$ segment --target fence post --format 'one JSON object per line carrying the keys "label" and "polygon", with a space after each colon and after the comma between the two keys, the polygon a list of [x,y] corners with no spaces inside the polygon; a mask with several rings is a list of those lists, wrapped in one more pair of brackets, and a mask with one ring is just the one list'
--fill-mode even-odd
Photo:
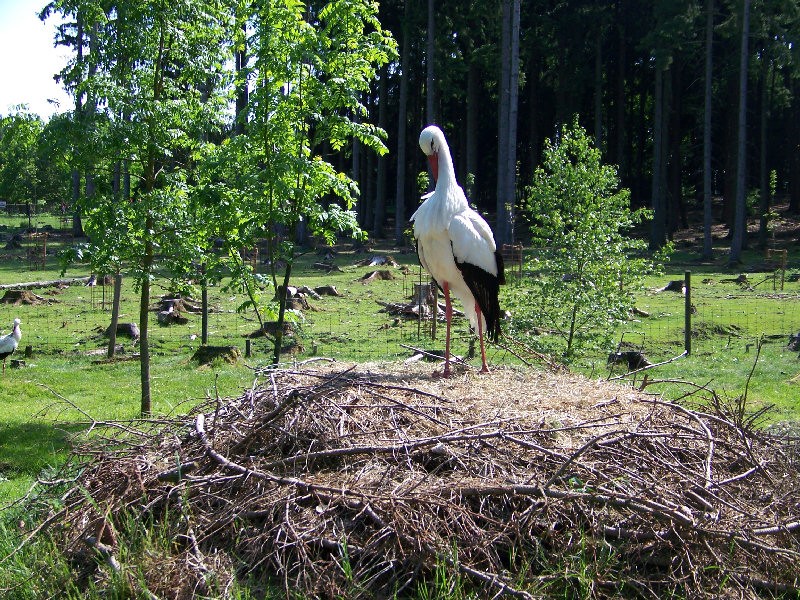
{"label": "fence post", "polygon": [[687,356],[691,354],[691,316],[692,312],[691,295],[691,271],[685,271],[684,287],[685,291],[685,334],[684,338],[685,348],[685,353]]}

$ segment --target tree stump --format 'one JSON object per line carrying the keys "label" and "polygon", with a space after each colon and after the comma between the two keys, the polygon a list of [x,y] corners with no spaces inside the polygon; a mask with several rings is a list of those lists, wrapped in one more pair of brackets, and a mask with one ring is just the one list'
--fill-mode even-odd
{"label": "tree stump", "polygon": [[0,301],[0,303],[7,304],[11,304],[15,306],[24,305],[37,305],[50,302],[48,299],[33,293],[28,290],[7,290]]}
{"label": "tree stump", "polygon": [[680,293],[685,293],[685,284],[684,280],[672,280],[660,291],[672,291]]}
{"label": "tree stump", "polygon": [[200,346],[191,358],[202,365],[208,365],[218,359],[231,364],[235,364],[241,356],[239,348],[235,346]]}
{"label": "tree stump", "polygon": [[360,280],[364,283],[377,280],[394,280],[395,278],[391,271],[387,270],[377,270],[368,273],[362,276]]}
{"label": "tree stump", "polygon": [[637,370],[652,365],[645,356],[643,352],[630,350],[609,353],[608,364],[627,364],[628,370],[631,371]]}
{"label": "tree stump", "polygon": [[[116,332],[118,336],[123,335],[128,337],[134,340],[138,340],[140,336],[140,331],[137,324],[132,322],[127,323],[118,323]],[[104,337],[110,337],[111,325],[104,332]]]}
{"label": "tree stump", "polygon": [[[263,328],[257,330],[246,336],[247,337],[252,339],[262,337],[268,335],[274,338],[276,336],[278,329],[278,322],[270,321],[265,323],[264,321]],[[294,322],[287,321],[283,323],[282,332],[282,336],[289,336],[294,334],[296,327]]]}
{"label": "tree stump", "polygon": [[188,318],[182,315],[180,312],[172,310],[164,310],[157,313],[157,322],[163,326],[169,326],[175,324],[184,325],[188,323]]}
{"label": "tree stump", "polygon": [[340,296],[344,295],[338,291],[334,285],[325,285],[323,286],[319,286],[314,288],[314,292],[320,296],[326,295],[329,296]]}

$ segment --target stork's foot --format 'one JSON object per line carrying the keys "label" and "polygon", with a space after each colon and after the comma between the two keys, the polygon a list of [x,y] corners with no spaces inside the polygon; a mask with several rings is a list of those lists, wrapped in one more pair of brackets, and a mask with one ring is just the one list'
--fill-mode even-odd
{"label": "stork's foot", "polygon": [[490,372],[490,370],[487,365],[483,365],[479,372],[481,374],[489,374]]}

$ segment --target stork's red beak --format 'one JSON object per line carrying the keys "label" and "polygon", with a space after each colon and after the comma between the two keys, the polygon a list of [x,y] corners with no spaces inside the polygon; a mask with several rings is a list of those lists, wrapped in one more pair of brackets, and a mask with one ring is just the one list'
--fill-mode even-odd
{"label": "stork's red beak", "polygon": [[438,180],[438,152],[435,152],[430,155],[428,155],[428,159],[429,165],[433,178],[435,184]]}

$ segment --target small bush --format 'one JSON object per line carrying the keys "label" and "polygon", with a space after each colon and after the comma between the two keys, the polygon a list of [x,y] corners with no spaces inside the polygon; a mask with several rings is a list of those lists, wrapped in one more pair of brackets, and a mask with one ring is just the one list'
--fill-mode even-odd
{"label": "small bush", "polygon": [[512,300],[516,333],[528,338],[531,331],[545,329],[556,334],[549,351],[559,351],[567,360],[580,350],[608,341],[616,323],[626,318],[634,302],[633,294],[643,276],[655,269],[655,263],[644,255],[646,243],[628,236],[632,228],[650,215],[645,209],[632,211],[629,206],[630,191],[620,188],[616,167],[601,164],[601,154],[575,119],[571,125],[565,125],[556,141],[546,140],[543,165],[537,169],[526,199],[526,212],[530,222],[535,258],[527,267],[537,276],[529,278]]}

